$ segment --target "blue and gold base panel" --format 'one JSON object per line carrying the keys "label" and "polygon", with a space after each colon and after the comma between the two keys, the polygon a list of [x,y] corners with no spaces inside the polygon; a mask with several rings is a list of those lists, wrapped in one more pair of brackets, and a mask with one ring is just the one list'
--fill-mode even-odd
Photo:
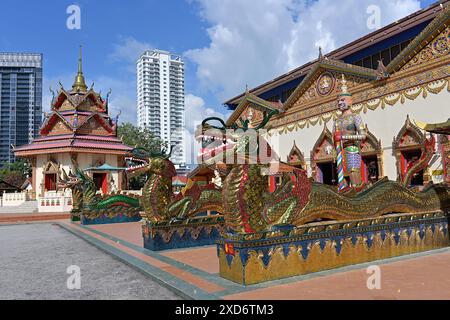
{"label": "blue and gold base panel", "polygon": [[137,210],[132,212],[128,211],[129,212],[119,212],[121,211],[115,212],[110,211],[103,213],[95,214],[89,213],[91,214],[86,214],[82,213],[80,218],[81,224],[86,225],[108,224],[119,223],[137,222],[142,220],[140,213]]}
{"label": "blue and gold base panel", "polygon": [[154,251],[210,245],[215,244],[218,239],[220,239],[225,232],[225,224],[223,216],[218,215],[209,217],[194,218],[182,221],[166,222],[162,222],[153,224],[149,222],[145,222],[142,226],[142,230],[144,241],[144,248]]}
{"label": "blue and gold base panel", "polygon": [[340,267],[445,247],[449,246],[448,225],[448,216],[442,212],[421,214],[399,214],[382,216],[378,218],[348,222],[329,222],[315,223],[299,227],[262,234],[236,235],[230,235],[225,239],[217,241],[217,253],[219,260],[221,277],[243,285],[248,285]]}

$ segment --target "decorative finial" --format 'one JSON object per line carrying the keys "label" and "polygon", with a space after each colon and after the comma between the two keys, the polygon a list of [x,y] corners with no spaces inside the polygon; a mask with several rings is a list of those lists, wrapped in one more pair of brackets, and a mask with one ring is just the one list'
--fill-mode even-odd
{"label": "decorative finial", "polygon": [[51,102],[52,106],[55,98],[55,93],[52,88],[53,87],[49,86],[49,90],[52,94],[52,98]]}
{"label": "decorative finial", "polygon": [[82,69],[82,46],[80,45],[79,51],[78,68],[78,72],[73,85],[72,88],[74,92],[86,92],[87,88],[84,77]]}
{"label": "decorative finial", "polygon": [[246,86],[245,91],[247,95],[249,92],[248,84],[246,84]]}
{"label": "decorative finial", "polygon": [[107,94],[106,99],[108,101],[109,101],[109,97],[112,92],[112,89],[110,88]]}
{"label": "decorative finial", "polygon": [[318,60],[322,60],[323,58],[322,49],[320,45],[319,48],[319,55]]}
{"label": "decorative finial", "polygon": [[383,59],[379,59],[381,60],[378,60],[378,65],[376,70],[378,75],[377,76],[377,80],[384,79],[382,78],[386,78],[390,75],[389,74],[386,67],[383,62]]}

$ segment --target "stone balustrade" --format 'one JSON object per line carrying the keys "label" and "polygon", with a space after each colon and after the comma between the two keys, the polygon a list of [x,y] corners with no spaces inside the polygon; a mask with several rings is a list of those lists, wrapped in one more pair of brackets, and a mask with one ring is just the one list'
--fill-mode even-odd
{"label": "stone balustrade", "polygon": [[29,198],[28,193],[25,191],[21,192],[8,193],[4,192],[2,197],[1,200],[1,206],[7,207],[18,206],[26,202]]}
{"label": "stone balustrade", "polygon": [[63,191],[49,191],[45,192],[43,196],[38,198],[38,212],[70,212],[72,209],[72,194],[70,189]]}

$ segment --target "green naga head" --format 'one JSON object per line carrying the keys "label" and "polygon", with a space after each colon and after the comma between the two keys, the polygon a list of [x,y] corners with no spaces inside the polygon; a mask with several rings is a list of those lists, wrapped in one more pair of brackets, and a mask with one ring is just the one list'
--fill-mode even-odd
{"label": "green naga head", "polygon": [[[199,127],[196,132],[196,137],[197,141],[201,142],[201,148],[198,157],[198,162],[208,165],[212,165],[218,163],[230,164],[251,162],[253,160],[255,163],[261,161],[261,155],[268,154],[265,151],[268,147],[267,141],[261,136],[260,131],[267,123],[273,115],[277,114],[278,110],[273,110],[265,115],[262,121],[257,126],[253,128],[249,126],[249,121],[240,119],[241,127],[235,123],[228,127],[222,119],[215,117],[206,118]],[[217,122],[221,125],[211,125],[213,121]]]}
{"label": "green naga head", "polygon": [[81,190],[85,190],[89,189],[92,190],[96,190],[96,187],[94,181],[82,171],[78,167],[77,163],[73,161],[73,166],[68,175],[63,167],[61,174],[58,184],[58,188],[68,188],[72,189],[76,187],[81,188]]}
{"label": "green naga head", "polygon": [[126,172],[129,177],[137,175],[144,172],[153,174],[169,178],[176,176],[176,170],[173,164],[169,159],[174,146],[172,146],[170,152],[166,154],[166,150],[162,150],[161,152],[155,152],[149,151],[143,148],[136,148],[131,151],[132,156],[126,158],[128,165]]}

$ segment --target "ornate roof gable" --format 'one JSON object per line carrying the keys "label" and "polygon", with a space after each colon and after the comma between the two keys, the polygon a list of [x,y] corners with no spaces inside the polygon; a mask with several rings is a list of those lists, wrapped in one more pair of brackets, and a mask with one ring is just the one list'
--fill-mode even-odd
{"label": "ornate roof gable", "polygon": [[244,98],[240,102],[238,106],[228,119],[226,123],[227,126],[230,126],[237,121],[238,121],[243,114],[249,111],[249,108],[253,109],[258,112],[265,113],[275,110],[282,112],[283,111],[283,105],[280,103],[270,102],[260,98],[253,94],[247,92]]}
{"label": "ornate roof gable", "polygon": [[[448,54],[450,49],[449,46],[449,37],[450,9],[450,5],[446,4],[441,13],[437,15],[433,21],[427,25],[427,27],[394,59],[390,63],[386,68],[388,73],[393,73],[400,70],[405,66],[407,68],[410,62],[415,59],[422,60],[431,54],[432,55],[441,55]],[[439,38],[443,38],[438,41],[432,41]]]}
{"label": "ornate roof gable", "polygon": [[80,123],[76,129],[76,133],[87,133],[82,131],[86,130],[89,131],[95,128],[102,127],[109,134],[113,134],[114,130],[112,126],[111,126],[109,122],[109,118],[105,119],[102,115],[97,112],[94,112],[81,123]]}
{"label": "ornate roof gable", "polygon": [[444,135],[450,135],[450,118],[445,122],[439,123],[429,124],[416,120],[414,122],[418,127],[426,131],[433,133]]}
{"label": "ornate roof gable", "polygon": [[324,125],[324,128],[321,134],[317,140],[311,152],[311,159],[316,160],[322,160],[326,159],[329,160],[333,159],[333,144],[332,135],[326,125]]}
{"label": "ornate roof gable", "polygon": [[40,131],[40,135],[44,135],[43,136],[47,135],[56,129],[54,133],[57,134],[72,133],[73,129],[73,127],[58,111],[54,111],[50,116],[48,116],[41,127]]}
{"label": "ornate roof gable", "polygon": [[295,140],[292,148],[287,158],[287,163],[292,164],[303,164],[304,162],[304,156],[303,154],[297,146]]}
{"label": "ornate roof gable", "polygon": [[62,87],[61,87],[56,98],[52,104],[52,109],[62,111],[76,110],[81,111],[93,111],[106,112],[106,101],[103,100],[100,95],[95,92],[92,88],[88,91],[84,93],[79,93],[68,92]]}
{"label": "ornate roof gable", "polygon": [[93,89],[93,85],[88,89],[86,85],[82,69],[81,46],[80,48],[80,54],[78,64],[78,71],[70,92],[66,91],[60,83],[60,89],[57,98],[52,100],[52,110],[68,111],[71,110],[97,112],[107,112],[107,102],[102,99],[100,94],[96,93]]}
{"label": "ornate roof gable", "polygon": [[423,145],[424,140],[425,136],[422,132],[419,127],[418,127],[410,121],[409,115],[408,114],[405,123],[393,141],[393,149],[395,149],[413,146],[419,145]]}
{"label": "ornate roof gable", "polygon": [[345,74],[346,78],[351,79],[355,79],[355,82],[369,82],[373,80],[379,79],[385,76],[381,71],[375,70],[354,65],[320,55],[318,61],[313,66],[310,71],[303,80],[297,87],[284,104],[285,111],[296,105],[303,95],[313,91],[313,97],[319,97],[328,95],[333,92],[336,87],[336,81],[340,78],[341,74]]}
{"label": "ornate roof gable", "polygon": [[366,125],[366,140],[362,143],[361,148],[361,152],[364,154],[371,153],[380,152],[382,151],[381,140],[376,138],[376,137],[368,128],[367,123]]}

